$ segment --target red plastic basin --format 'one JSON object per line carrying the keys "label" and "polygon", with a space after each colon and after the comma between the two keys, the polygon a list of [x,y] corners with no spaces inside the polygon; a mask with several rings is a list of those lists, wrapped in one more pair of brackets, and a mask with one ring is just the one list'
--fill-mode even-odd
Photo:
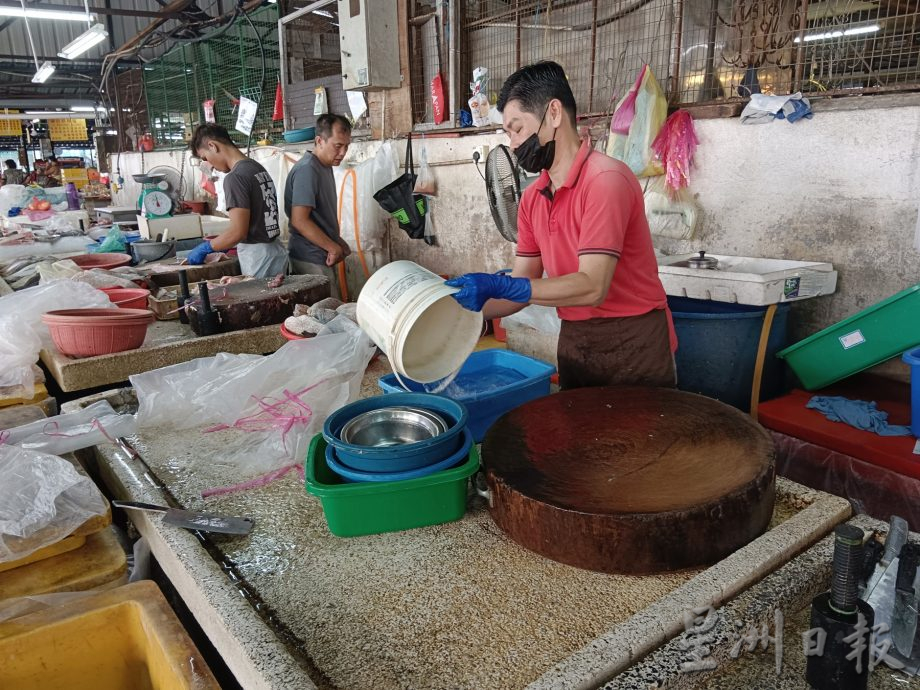
{"label": "red plastic basin", "polygon": [[71,260],[84,270],[95,269],[93,268],[109,269],[117,267],[130,265],[132,258],[129,254],[117,253],[95,253],[93,254],[86,254],[70,257]]}
{"label": "red plastic basin", "polygon": [[112,303],[121,308],[140,309],[146,309],[148,304],[147,298],[151,291],[140,288],[108,288],[104,290]]}

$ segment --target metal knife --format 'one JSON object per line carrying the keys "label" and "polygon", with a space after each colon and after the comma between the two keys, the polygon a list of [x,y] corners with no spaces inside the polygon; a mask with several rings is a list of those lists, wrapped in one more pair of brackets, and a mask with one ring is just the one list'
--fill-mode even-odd
{"label": "metal knife", "polygon": [[917,624],[917,593],[915,587],[918,565],[920,561],[920,548],[912,544],[905,544],[900,553],[896,583],[894,607],[891,628],[891,637],[898,651],[906,657],[911,656]]}
{"label": "metal knife", "polygon": [[140,502],[122,501],[112,501],[112,505],[126,509],[158,512],[163,513],[163,522],[172,525],[195,531],[243,535],[250,534],[255,522],[250,518],[233,517],[178,509]]}
{"label": "metal knife", "polygon": [[906,520],[898,516],[891,516],[889,525],[889,529],[884,542],[884,552],[873,574],[862,593],[862,599],[871,604],[870,598],[878,595],[877,589],[880,582],[896,560],[901,549],[907,542],[909,528]]}

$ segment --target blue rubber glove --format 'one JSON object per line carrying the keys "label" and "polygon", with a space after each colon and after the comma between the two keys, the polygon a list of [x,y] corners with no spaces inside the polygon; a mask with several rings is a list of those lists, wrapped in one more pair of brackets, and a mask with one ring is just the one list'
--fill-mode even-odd
{"label": "blue rubber glove", "polygon": [[459,288],[460,291],[452,295],[463,307],[471,311],[481,311],[486,301],[490,299],[504,299],[520,303],[526,303],[530,301],[532,292],[530,278],[512,277],[504,274],[470,273],[446,281],[446,285]]}
{"label": "blue rubber glove", "polygon": [[193,249],[187,256],[188,263],[191,265],[199,265],[203,264],[206,256],[214,251],[211,245],[210,241],[204,241]]}

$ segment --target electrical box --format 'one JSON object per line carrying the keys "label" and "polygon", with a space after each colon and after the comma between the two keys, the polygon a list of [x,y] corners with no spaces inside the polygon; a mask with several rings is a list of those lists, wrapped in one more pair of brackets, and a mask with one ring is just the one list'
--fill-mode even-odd
{"label": "electrical box", "polygon": [[340,27],[340,46],[344,90],[370,91],[389,88],[396,88],[402,85],[399,58],[399,31],[397,13],[397,0],[338,0],[338,12]]}

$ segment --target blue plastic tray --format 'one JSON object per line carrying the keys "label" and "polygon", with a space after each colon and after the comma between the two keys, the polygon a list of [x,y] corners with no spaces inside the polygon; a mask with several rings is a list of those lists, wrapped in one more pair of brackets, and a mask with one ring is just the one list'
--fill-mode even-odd
{"label": "blue plastic tray", "polygon": [[[490,349],[472,353],[451,385],[439,395],[452,399],[465,405],[469,413],[468,425],[477,443],[481,442],[490,426],[503,414],[529,401],[550,394],[550,377],[556,372],[555,367],[545,362],[517,353],[501,349]],[[379,379],[379,386],[386,393],[405,393],[393,373]],[[423,384],[403,379],[412,392],[427,392]]]}

